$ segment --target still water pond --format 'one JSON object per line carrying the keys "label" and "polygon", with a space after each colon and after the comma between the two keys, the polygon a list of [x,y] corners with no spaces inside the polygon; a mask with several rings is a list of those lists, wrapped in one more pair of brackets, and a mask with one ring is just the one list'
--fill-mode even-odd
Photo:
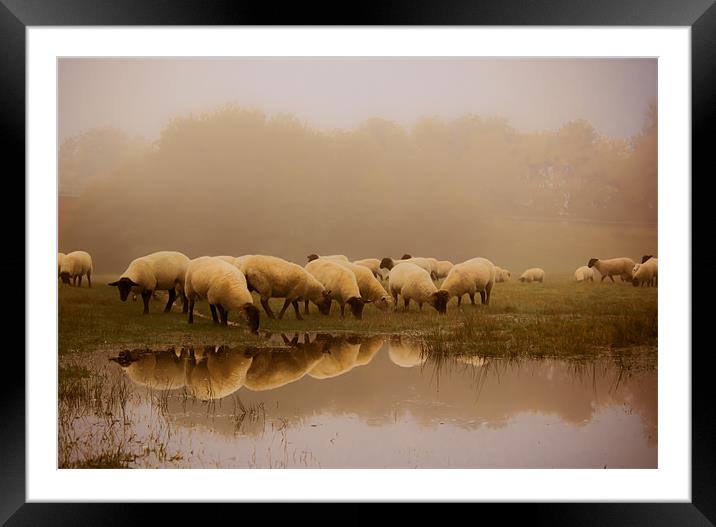
{"label": "still water pond", "polygon": [[61,407],[60,442],[75,445],[60,455],[65,464],[90,455],[105,441],[114,441],[128,453],[129,467],[282,468],[551,468],[657,468],[657,367],[623,367],[608,359],[587,362],[541,359],[515,361],[497,360],[485,361],[466,355],[438,361],[424,358],[419,341],[387,336],[362,337],[319,334],[297,336],[273,335],[264,348],[216,347],[102,351],[87,356],[82,364],[102,380],[103,397],[110,400],[101,412],[71,412]]}

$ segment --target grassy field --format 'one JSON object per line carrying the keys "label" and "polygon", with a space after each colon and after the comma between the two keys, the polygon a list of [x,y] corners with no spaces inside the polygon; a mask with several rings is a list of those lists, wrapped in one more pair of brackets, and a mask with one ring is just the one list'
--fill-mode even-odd
{"label": "grassy field", "polygon": [[[110,277],[97,276],[92,289],[59,286],[59,353],[61,358],[79,352],[109,347],[260,344],[267,332],[348,332],[362,334],[407,334],[424,339],[432,351],[443,353],[455,351],[476,353],[487,356],[564,356],[587,355],[635,348],[657,351],[657,288],[636,288],[625,282],[584,284],[574,282],[570,275],[552,276],[544,283],[526,284],[514,281],[494,285],[490,306],[471,306],[468,299],[459,309],[454,298],[449,305],[447,316],[440,316],[426,304],[421,313],[413,303],[409,312],[382,312],[371,306],[365,307],[363,320],[356,320],[349,316],[341,320],[335,303],[329,316],[320,315],[312,304],[312,313],[299,322],[290,307],[282,320],[270,320],[261,309],[260,336],[252,336],[236,314],[229,315],[238,325],[223,327],[214,325],[211,319],[196,317],[193,326],[188,324],[178,305],[170,315],[163,313],[164,299],[151,301],[149,315],[142,315],[142,300],[121,302],[115,288],[107,286]],[[200,302],[195,310],[209,317],[208,304]],[[270,303],[277,314],[284,300],[274,299]]]}

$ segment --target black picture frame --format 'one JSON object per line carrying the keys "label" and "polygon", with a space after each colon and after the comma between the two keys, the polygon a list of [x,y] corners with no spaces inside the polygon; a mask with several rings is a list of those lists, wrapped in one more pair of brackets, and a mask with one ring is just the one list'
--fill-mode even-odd
{"label": "black picture frame", "polygon": [[[692,170],[706,170],[707,146],[706,131],[716,111],[716,9],[712,0],[620,0],[492,1],[472,2],[464,0],[380,2],[350,5],[336,4],[333,8],[299,3],[278,6],[267,3],[255,5],[244,2],[185,0],[165,1],[131,0],[0,0],[0,77],[3,90],[0,99],[0,144],[5,166],[15,166],[14,171],[7,170],[5,181],[20,186],[19,173],[25,173],[25,30],[26,26],[145,25],[374,25],[629,26],[690,26],[692,59]],[[713,525],[716,520],[716,455],[716,413],[711,397],[708,357],[692,355],[692,503],[625,503],[484,505],[498,513],[501,521],[511,524],[516,516],[526,518],[533,524],[596,525]],[[99,504],[25,503],[25,356],[5,350],[3,368],[16,373],[5,378],[6,394],[1,400],[2,415],[0,459],[0,522],[9,525],[125,525],[135,522],[138,514],[144,515],[149,505]],[[20,257],[3,262],[4,276],[13,277],[5,292],[10,299],[14,288],[19,289],[15,267]],[[370,506],[351,505],[355,512],[346,516],[353,524],[371,520]],[[163,522],[186,516],[186,507],[175,506],[161,510]],[[423,514],[421,506],[412,513]],[[25,196],[24,183],[19,191]],[[10,223],[8,210],[5,225]]]}

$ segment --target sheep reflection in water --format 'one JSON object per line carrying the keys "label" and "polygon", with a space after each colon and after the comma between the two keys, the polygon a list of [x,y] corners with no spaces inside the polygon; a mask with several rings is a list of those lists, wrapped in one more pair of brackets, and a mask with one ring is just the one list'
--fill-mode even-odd
{"label": "sheep reflection in water", "polygon": [[226,397],[243,387],[252,391],[265,391],[274,389],[296,381],[307,375],[319,379],[334,377],[347,372],[356,366],[368,364],[383,344],[383,337],[363,338],[319,334],[312,341],[306,333],[302,343],[297,333],[291,340],[285,335],[281,335],[285,346],[247,347],[210,346],[195,348],[170,349],[162,351],[140,350],[123,351],[112,360],[120,364],[127,375],[135,384],[160,390],[185,388],[190,395],[202,400],[212,400]]}

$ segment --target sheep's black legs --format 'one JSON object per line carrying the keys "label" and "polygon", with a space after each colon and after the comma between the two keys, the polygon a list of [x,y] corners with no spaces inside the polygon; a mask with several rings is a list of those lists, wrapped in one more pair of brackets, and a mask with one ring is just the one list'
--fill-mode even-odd
{"label": "sheep's black legs", "polygon": [[143,314],[148,314],[149,312],[149,302],[152,295],[152,291],[148,290],[144,290],[141,294],[144,303]]}
{"label": "sheep's black legs", "polygon": [[221,324],[224,326],[228,326],[228,317],[229,311],[223,308],[224,307],[220,305],[218,306],[221,316]]}
{"label": "sheep's black legs", "polygon": [[340,305],[341,311],[340,317],[343,318],[344,318],[344,312],[345,304],[342,304]]}
{"label": "sheep's black legs", "polygon": [[81,287],[82,279],[82,275],[80,275],[78,276],[79,282],[78,288],[79,287]]}
{"label": "sheep's black legs", "polygon": [[615,280],[614,280],[612,275],[608,275],[612,282],[615,283]]}
{"label": "sheep's black legs", "polygon": [[87,274],[88,287],[91,288],[91,274],[89,271]]}
{"label": "sheep's black legs", "polygon": [[166,313],[170,312],[173,304],[176,298],[176,293],[174,289],[169,289],[168,294],[168,300],[164,310],[165,314]]}
{"label": "sheep's black legs", "polygon": [[[491,294],[491,287],[490,287],[486,289],[486,299],[485,304],[488,305],[489,305],[490,298]],[[540,282],[542,282],[541,280]]]}
{"label": "sheep's black legs", "polygon": [[181,298],[183,303],[182,312],[186,314],[188,311],[188,299],[185,294],[184,291],[181,291]]}
{"label": "sheep's black legs", "polygon": [[486,296],[487,296],[485,291],[480,291],[481,303],[482,305],[486,304]]}
{"label": "sheep's black legs", "polygon": [[303,318],[300,313],[299,305],[298,304],[298,300],[294,300],[292,303],[293,308],[294,308],[297,320],[303,320]]}
{"label": "sheep's black legs", "polygon": [[287,297],[278,316],[279,321],[283,316],[286,310],[291,303],[291,302]]}
{"label": "sheep's black legs", "polygon": [[305,300],[304,303],[304,314],[309,314],[309,300]]}
{"label": "sheep's black legs", "polygon": [[458,295],[457,300],[457,306],[460,307],[461,305],[462,299],[462,295]]}
{"label": "sheep's black legs", "polygon": [[212,304],[210,304],[210,308],[212,316],[213,322],[217,324],[219,323],[219,320],[217,314],[216,306]]}
{"label": "sheep's black legs", "polygon": [[404,298],[404,310],[402,311],[408,311],[409,307],[409,305],[410,299],[405,297]]}
{"label": "sheep's black legs", "polygon": [[473,293],[469,293],[469,297],[473,306],[475,305],[475,294]]}
{"label": "sheep's black legs", "polygon": [[188,314],[188,323],[191,324],[193,323],[194,300],[190,300],[187,302],[188,308],[187,306]]}
{"label": "sheep's black legs", "polygon": [[263,307],[268,317],[275,320],[275,316],[271,309],[267,298],[261,298],[261,304]]}

